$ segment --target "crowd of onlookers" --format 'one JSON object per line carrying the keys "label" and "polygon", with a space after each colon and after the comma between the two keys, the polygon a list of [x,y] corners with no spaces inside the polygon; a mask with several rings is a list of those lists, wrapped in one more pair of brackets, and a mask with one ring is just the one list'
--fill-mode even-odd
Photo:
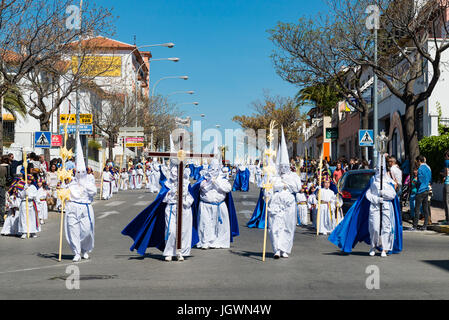
{"label": "crowd of onlookers", "polygon": [[[430,202],[432,197],[432,170],[426,163],[426,158],[420,154],[415,160],[413,171],[411,173],[409,160],[404,161],[401,165],[394,156],[387,156],[386,163],[388,173],[397,185],[398,196],[401,201],[401,206],[408,204],[409,210],[409,218],[413,224],[413,229],[417,229],[418,219],[424,219],[424,230],[431,222]],[[348,161],[344,156],[336,161],[331,161],[323,160],[323,170],[327,170],[332,178],[333,183],[337,185],[344,173],[351,170],[372,169],[371,163],[363,159],[352,158]],[[443,196],[443,203],[445,211],[445,220],[442,224],[449,224],[449,151],[446,151],[445,156],[444,170],[441,172],[444,181]],[[302,171],[317,172],[319,165],[319,160],[313,159],[307,160],[307,165],[303,166],[306,160],[297,156],[296,159],[291,158],[291,170],[296,172],[298,168],[303,168]]]}

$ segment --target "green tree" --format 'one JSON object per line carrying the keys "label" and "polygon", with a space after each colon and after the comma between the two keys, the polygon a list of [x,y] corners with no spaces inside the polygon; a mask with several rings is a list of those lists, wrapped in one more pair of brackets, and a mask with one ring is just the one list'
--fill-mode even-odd
{"label": "green tree", "polygon": [[14,116],[16,120],[18,115],[19,115],[23,117],[27,114],[27,108],[22,95],[19,89],[15,86],[8,89],[8,90],[3,97],[3,106],[6,111]]}
{"label": "green tree", "polygon": [[310,104],[314,104],[318,109],[322,113],[327,116],[332,116],[332,111],[343,98],[343,97],[339,92],[335,85],[328,84],[324,83],[322,84],[317,84],[312,86],[306,87],[300,90],[295,97],[295,100],[299,106]]}

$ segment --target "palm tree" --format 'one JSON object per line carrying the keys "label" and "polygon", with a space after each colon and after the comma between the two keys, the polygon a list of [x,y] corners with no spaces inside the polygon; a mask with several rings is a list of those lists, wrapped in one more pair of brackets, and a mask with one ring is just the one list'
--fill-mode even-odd
{"label": "palm tree", "polygon": [[3,97],[3,108],[8,112],[13,115],[15,119],[17,119],[17,115],[19,115],[23,117],[27,114],[27,109],[22,95],[18,87],[15,86],[8,89],[8,90]]}
{"label": "palm tree", "polygon": [[299,107],[308,104],[313,104],[317,107],[319,111],[323,112],[325,116],[330,116],[333,109],[342,98],[336,86],[332,84],[326,83],[322,83],[314,85],[302,89],[295,95],[295,100]]}

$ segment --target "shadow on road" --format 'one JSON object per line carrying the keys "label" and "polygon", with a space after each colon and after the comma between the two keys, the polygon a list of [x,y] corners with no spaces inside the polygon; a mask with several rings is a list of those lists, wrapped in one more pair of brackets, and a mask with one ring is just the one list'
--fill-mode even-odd
{"label": "shadow on road", "polygon": [[[255,260],[261,261],[262,259],[263,253],[261,252],[242,251],[236,251],[230,250],[229,252],[238,256],[251,258]],[[274,254],[272,253],[267,253],[266,256],[268,258],[273,258]]]}
{"label": "shadow on road", "polygon": [[444,270],[449,272],[449,260],[423,260],[423,262],[427,263],[434,266],[438,267]]}
{"label": "shadow on road", "polygon": [[[59,261],[59,253],[37,253],[36,255],[41,258],[48,259],[56,261]],[[71,260],[73,259],[73,255],[62,254],[61,257],[61,261],[64,260]]]}

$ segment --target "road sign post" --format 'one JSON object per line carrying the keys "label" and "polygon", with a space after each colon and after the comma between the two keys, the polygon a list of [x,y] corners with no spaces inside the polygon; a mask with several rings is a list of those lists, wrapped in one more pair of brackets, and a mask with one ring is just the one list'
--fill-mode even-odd
{"label": "road sign post", "polygon": [[373,147],[374,145],[374,134],[373,130],[359,130],[359,146],[364,147]]}
{"label": "road sign post", "polygon": [[52,136],[51,132],[35,132],[34,137],[34,144],[35,148],[51,148],[51,140],[52,142],[51,134]]}

